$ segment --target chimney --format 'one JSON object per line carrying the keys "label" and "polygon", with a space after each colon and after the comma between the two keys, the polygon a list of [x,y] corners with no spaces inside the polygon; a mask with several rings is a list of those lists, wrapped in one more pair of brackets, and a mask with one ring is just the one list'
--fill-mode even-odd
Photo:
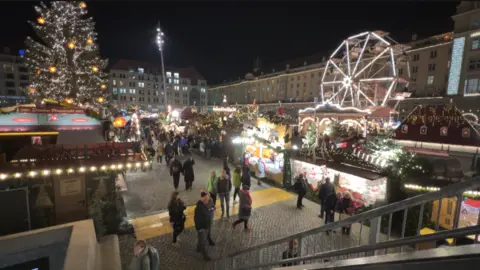
{"label": "chimney", "polygon": [[414,33],[412,36],[412,41],[416,41],[418,37],[417,34]]}

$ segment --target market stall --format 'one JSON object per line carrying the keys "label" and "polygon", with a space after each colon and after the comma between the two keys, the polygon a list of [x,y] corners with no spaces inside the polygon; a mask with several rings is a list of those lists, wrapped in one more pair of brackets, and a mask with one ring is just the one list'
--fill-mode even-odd
{"label": "market stall", "polygon": [[334,163],[322,164],[314,164],[299,160],[292,159],[290,163],[292,168],[292,176],[295,177],[302,173],[304,174],[310,186],[315,191],[319,186],[327,177],[331,179],[335,186],[336,192],[350,192],[357,208],[364,206],[372,206],[386,201],[387,193],[387,183],[386,178],[378,174],[368,171],[346,166],[341,164]]}

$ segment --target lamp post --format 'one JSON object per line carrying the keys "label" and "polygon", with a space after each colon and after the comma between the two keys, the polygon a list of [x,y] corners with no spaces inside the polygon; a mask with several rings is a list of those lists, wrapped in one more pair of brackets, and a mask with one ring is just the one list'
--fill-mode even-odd
{"label": "lamp post", "polygon": [[160,54],[161,58],[162,76],[163,87],[164,105],[164,110],[166,110],[167,99],[166,92],[167,91],[166,86],[166,76],[165,72],[163,56],[163,52],[162,47],[164,42],[163,37],[164,33],[162,32],[160,27],[160,23],[158,21],[156,40],[157,44]]}

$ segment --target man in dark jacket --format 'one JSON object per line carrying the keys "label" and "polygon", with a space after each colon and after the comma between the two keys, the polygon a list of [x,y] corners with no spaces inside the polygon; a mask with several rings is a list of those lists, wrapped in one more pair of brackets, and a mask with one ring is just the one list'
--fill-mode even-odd
{"label": "man in dark jacket", "polygon": [[167,143],[166,143],[164,148],[165,158],[167,166],[168,166],[168,165],[170,161],[170,159],[173,153],[173,151],[171,143],[167,141]]}
{"label": "man in dark jacket", "polygon": [[300,209],[304,206],[302,201],[304,196],[305,196],[307,191],[306,180],[304,179],[304,175],[301,173],[297,178],[295,184],[294,183],[294,188],[298,193],[297,204],[297,208]]}
{"label": "man in dark jacket", "polygon": [[251,185],[251,179],[250,170],[248,166],[246,166],[243,168],[242,177],[242,185],[246,186],[245,185],[250,187]]}
{"label": "man in dark jacket", "polygon": [[325,211],[324,202],[327,196],[335,192],[335,189],[333,184],[331,183],[330,178],[327,177],[325,181],[325,183],[320,186],[319,195],[320,202],[321,206],[320,213],[319,217],[323,219]]}
{"label": "man in dark jacket", "polygon": [[[325,206],[324,207],[326,215],[325,216],[325,224],[331,223],[334,222],[335,210],[337,205],[337,201],[341,198],[341,193],[336,193],[338,194],[332,193],[326,197],[324,202]],[[329,234],[329,231],[327,231],[327,234]]]}
{"label": "man in dark jacket", "polygon": [[195,163],[195,162],[191,156],[188,156],[187,160],[184,162],[183,166],[183,170],[185,185],[186,190],[192,190],[192,186],[194,179],[194,171],[193,167]]}
{"label": "man in dark jacket", "polygon": [[219,195],[221,206],[222,211],[222,215],[221,218],[223,218],[226,210],[226,214],[228,219],[230,213],[229,208],[230,210],[230,199],[230,192],[232,187],[232,183],[225,170],[224,170],[219,178],[217,182],[217,194]]}
{"label": "man in dark jacket", "polygon": [[212,221],[211,214],[208,205],[210,199],[209,194],[205,192],[201,192],[201,199],[197,202],[196,207],[194,213],[194,217],[195,227],[197,231],[198,240],[197,245],[197,251],[201,253],[206,261],[210,261],[211,259],[207,252],[207,240],[211,244],[214,242],[210,239],[208,239],[210,229]]}
{"label": "man in dark jacket", "polygon": [[174,157],[173,161],[171,162],[170,169],[170,175],[173,176],[173,182],[175,190],[178,190],[179,181],[180,179],[180,175],[183,171],[183,168],[181,162],[176,158],[178,157]]}

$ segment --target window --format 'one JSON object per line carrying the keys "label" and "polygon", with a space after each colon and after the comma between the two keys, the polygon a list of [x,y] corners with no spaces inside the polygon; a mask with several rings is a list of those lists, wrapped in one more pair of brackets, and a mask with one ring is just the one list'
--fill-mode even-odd
{"label": "window", "polygon": [[179,84],[179,80],[178,79],[174,79],[174,84]]}
{"label": "window", "polygon": [[446,126],[444,126],[440,128],[440,136],[447,136],[448,134],[448,127]]}
{"label": "window", "polygon": [[120,94],[126,94],[126,89],[124,88],[120,88],[119,90]]}
{"label": "window", "polygon": [[19,79],[24,81],[28,81],[29,79],[28,75],[21,75],[20,74]]}
{"label": "window", "polygon": [[446,225],[450,225],[451,223],[451,222],[450,218],[445,218],[445,223]]}
{"label": "window", "polygon": [[144,73],[144,69],[139,67],[138,70],[139,73]]}
{"label": "window", "polygon": [[471,50],[475,50],[480,49],[480,39],[475,39],[473,40],[472,41],[471,46]]}
{"label": "window", "polygon": [[188,89],[189,88],[184,86],[182,89],[183,91],[187,91]]}
{"label": "window", "polygon": [[168,83],[170,83],[171,84],[173,80],[170,78],[168,79]]}
{"label": "window", "polygon": [[450,215],[452,214],[453,210],[453,202],[450,200],[448,200],[447,205],[447,214]]}
{"label": "window", "polygon": [[119,78],[126,78],[126,75],[124,74],[119,74]]}
{"label": "window", "polygon": [[117,95],[118,93],[118,89],[117,88],[113,88],[112,93],[113,91],[113,95]]}
{"label": "window", "polygon": [[418,66],[413,66],[412,69],[412,73],[417,73],[418,71]]}
{"label": "window", "polygon": [[124,85],[123,81],[119,81],[119,86],[123,86]]}
{"label": "window", "polygon": [[113,80],[112,82],[113,86],[116,86],[116,80]]}
{"label": "window", "polygon": [[430,50],[430,58],[432,58],[432,59],[437,57],[437,51],[436,50],[432,50],[431,52]]}
{"label": "window", "polygon": [[166,74],[167,78],[171,78],[172,76],[171,72],[166,72]]}
{"label": "window", "polygon": [[4,73],[5,72],[13,72],[14,70],[12,65],[7,64],[3,64]]}
{"label": "window", "polygon": [[435,71],[436,65],[437,64],[429,64],[428,67],[428,71]]}
{"label": "window", "polygon": [[5,81],[5,86],[8,87],[15,87],[15,82],[7,81],[6,83]]}
{"label": "window", "polygon": [[174,73],[174,78],[179,78],[179,73]]}
{"label": "window", "polygon": [[135,92],[135,89],[129,89],[129,93],[131,94],[135,94],[136,90]]}
{"label": "window", "polygon": [[14,79],[15,77],[14,78],[14,74],[10,73],[7,73],[6,76],[7,79]]}
{"label": "window", "polygon": [[475,94],[480,93],[480,78],[470,78],[465,81],[464,92],[465,95],[471,94]]}
{"label": "window", "polygon": [[470,59],[468,69],[470,71],[476,70],[480,70],[480,59]]}
{"label": "window", "polygon": [[138,87],[142,87],[142,89],[145,85],[144,82],[138,82]]}
{"label": "window", "polygon": [[180,90],[180,87],[178,86],[174,86],[174,90]]}
{"label": "window", "polygon": [[183,94],[183,98],[188,98],[188,94]]}
{"label": "window", "polygon": [[413,61],[418,61],[419,59],[419,54],[415,54],[413,57]]}
{"label": "window", "polygon": [[427,85],[432,85],[434,81],[434,76],[428,76],[427,79]]}

